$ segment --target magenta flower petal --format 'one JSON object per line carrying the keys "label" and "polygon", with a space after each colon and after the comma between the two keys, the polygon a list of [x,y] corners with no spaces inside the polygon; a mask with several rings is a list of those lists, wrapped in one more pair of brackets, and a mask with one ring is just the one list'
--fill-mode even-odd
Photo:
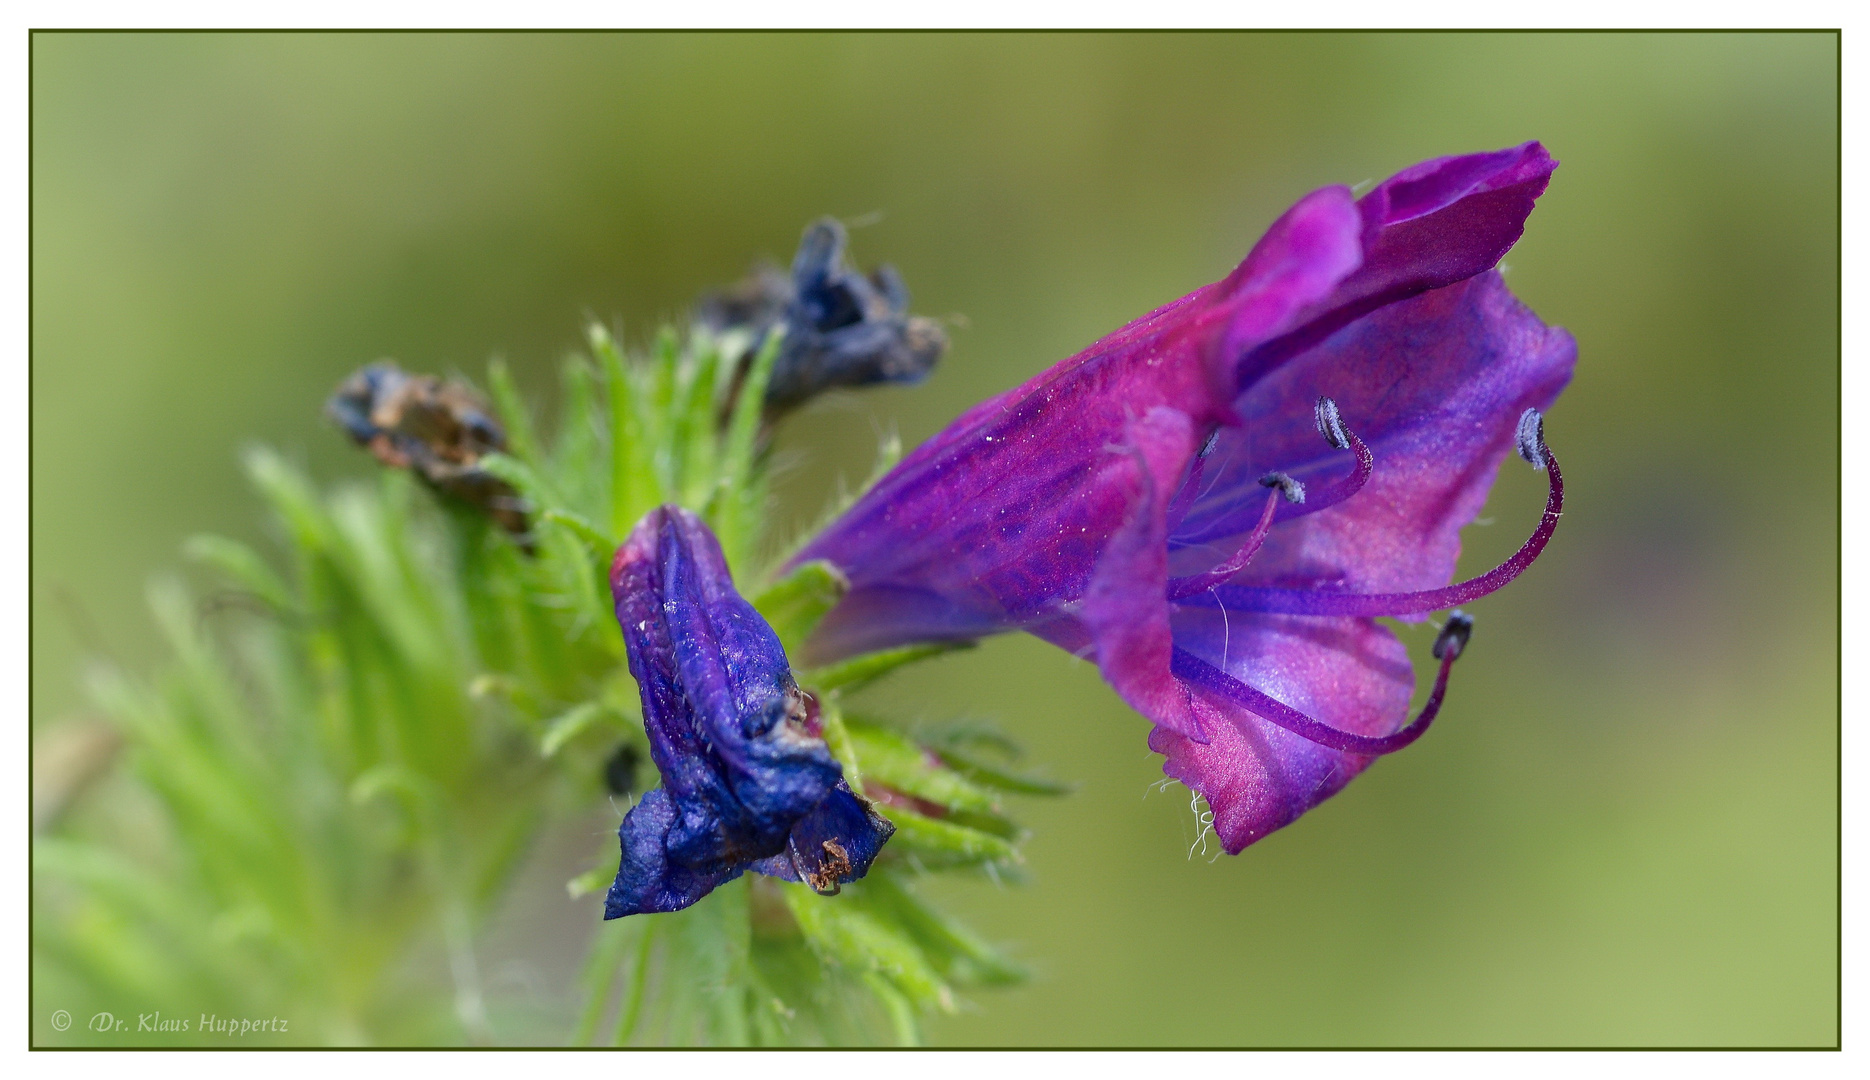
{"label": "magenta flower petal", "polygon": [[1415,165],[1376,186],[1357,203],[1364,227],[1361,265],[1326,298],[1302,316],[1297,330],[1260,346],[1238,366],[1243,386],[1362,315],[1432,289],[1449,286],[1493,267],[1520,238],[1526,220],[1558,164],[1537,141],[1494,152],[1436,159]]}
{"label": "magenta flower petal", "polygon": [[[1385,736],[1402,727],[1415,681],[1407,652],[1389,631],[1367,620],[1228,614],[1212,609],[1177,613],[1177,643],[1232,676],[1338,730],[1365,736]],[[1149,747],[1167,758],[1163,771],[1204,796],[1214,814],[1213,828],[1230,854],[1288,823],[1341,788],[1376,758],[1327,748],[1243,710],[1202,697],[1213,710],[1205,746],[1160,725],[1150,734]]]}
{"label": "magenta flower petal", "polygon": [[1186,688],[1167,675],[1173,646],[1169,606],[1163,598],[1167,559],[1167,507],[1176,483],[1196,447],[1189,417],[1169,407],[1159,407],[1128,425],[1117,470],[1127,473],[1122,482],[1129,502],[1127,517],[1118,525],[1096,563],[1079,610],[1057,621],[1082,627],[1096,643],[1101,672],[1128,704],[1168,728],[1200,737],[1203,732]]}
{"label": "magenta flower petal", "polygon": [[[912,454],[797,557],[831,560],[851,575],[852,592],[820,628],[810,647],[813,661],[919,640],[963,638],[1048,621],[1084,594],[1111,535],[1132,520],[1141,494],[1132,427],[1148,415],[1152,432],[1183,423],[1189,432],[1210,431],[1232,420],[1232,371],[1219,342],[1227,335],[1235,352],[1290,327],[1299,311],[1316,302],[1357,265],[1361,222],[1345,188],[1309,195],[1278,221],[1233,275],[1140,319],[1013,391],[977,406]],[[1166,515],[1172,485],[1199,444],[1192,434],[1178,450],[1155,447],[1150,471],[1158,474],[1155,515]]]}
{"label": "magenta flower petal", "polygon": [[[1125,700],[1157,725],[1150,745],[1168,758],[1166,770],[1208,798],[1223,845],[1235,852],[1329,797],[1375,758],[1417,739],[1436,715],[1472,621],[1452,615],[1434,652],[1442,664],[1423,714],[1407,717],[1414,676],[1403,647],[1373,616],[1415,618],[1497,589],[1537,557],[1562,511],[1563,481],[1543,442],[1541,416],[1570,378],[1576,346],[1517,303],[1492,268],[1516,240],[1556,164],[1536,142],[1502,151],[1429,161],[1396,175],[1355,203],[1343,187],[1313,192],[1280,218],[1233,274],[1126,326],[1018,388],[973,408],[905,461],[798,556],[837,563],[853,586],[807,647],[815,662],[891,645],[1023,629],[1090,659]],[[1501,461],[1513,446],[1551,478],[1547,513],[1521,553],[1493,573],[1449,590],[1462,528],[1480,511]]]}
{"label": "magenta flower petal", "polygon": [[1205,565],[1235,537],[1250,531],[1264,507],[1265,494],[1255,481],[1272,469],[1283,470],[1318,491],[1353,468],[1353,454],[1333,449],[1316,434],[1312,406],[1320,393],[1332,397],[1347,425],[1371,448],[1377,463],[1365,488],[1339,505],[1313,511],[1314,503],[1281,506],[1277,526],[1236,583],[1330,586],[1359,592],[1428,589],[1448,582],[1459,551],[1459,530],[1478,514],[1515,436],[1514,420],[1527,408],[1548,409],[1566,383],[1575,360],[1575,344],[1565,331],[1547,327],[1513,297],[1497,274],[1490,272],[1374,312],[1257,382],[1238,400],[1242,426],[1221,431],[1211,458],[1212,494],[1190,510],[1171,539],[1176,567]]}

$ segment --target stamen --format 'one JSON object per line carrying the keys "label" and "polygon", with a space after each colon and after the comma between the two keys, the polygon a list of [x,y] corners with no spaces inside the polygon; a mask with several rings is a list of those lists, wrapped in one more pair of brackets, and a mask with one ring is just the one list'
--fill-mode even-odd
{"label": "stamen", "polygon": [[[1331,507],[1357,494],[1368,481],[1373,471],[1374,457],[1369,448],[1344,425],[1335,403],[1329,397],[1321,397],[1314,414],[1321,434],[1334,449],[1351,449],[1356,455],[1355,468],[1350,475],[1328,483],[1315,485],[1308,490],[1299,484],[1306,497],[1292,500],[1293,505],[1282,508],[1279,518],[1281,522]],[[1172,535],[1191,508],[1197,491],[1202,460],[1198,459],[1189,483],[1185,484],[1172,505],[1167,521]],[[1213,527],[1204,527],[1199,535],[1175,538],[1171,546],[1180,547],[1201,543],[1209,537],[1227,535],[1232,529],[1222,532]]]}
{"label": "stamen", "polygon": [[1473,619],[1457,608],[1449,614],[1432,647],[1432,656],[1438,660],[1444,659],[1446,654],[1453,654],[1446,657],[1451,660],[1458,657],[1465,648],[1471,636],[1473,624]]}
{"label": "stamen", "polygon": [[1334,449],[1348,449],[1350,445],[1348,433],[1344,427],[1339,410],[1333,399],[1321,395],[1317,400],[1315,407],[1315,421],[1320,434]]}
{"label": "stamen", "polygon": [[1301,482],[1282,472],[1271,472],[1259,478],[1259,484],[1265,487],[1278,489],[1290,503],[1303,504],[1306,498],[1305,487]]}
{"label": "stamen", "polygon": [[1536,469],[1544,469],[1549,455],[1543,438],[1543,417],[1535,408],[1527,408],[1521,416],[1516,429],[1516,448],[1519,455]]}
{"label": "stamen", "polygon": [[[1277,482],[1267,485],[1277,489],[1269,494],[1264,510],[1256,526],[1231,558],[1203,573],[1170,579],[1167,584],[1167,600],[1178,601],[1199,594],[1221,584],[1245,567],[1262,545],[1273,523],[1274,516],[1285,488]],[[1303,502],[1303,490],[1301,486],[1296,501]],[[1285,481],[1297,485],[1286,476]]]}
{"label": "stamen", "polygon": [[1373,453],[1343,422],[1338,408],[1333,399],[1321,395],[1315,408],[1315,418],[1320,435],[1335,449],[1350,449],[1356,454],[1356,466],[1352,474],[1328,485],[1319,485],[1304,513],[1312,513],[1343,502],[1359,492],[1371,476],[1374,463]]}
{"label": "stamen", "polygon": [[1214,591],[1215,597],[1233,606],[1263,613],[1327,616],[1377,617],[1427,613],[1464,604],[1497,591],[1535,562],[1555,530],[1563,510],[1563,479],[1557,460],[1543,440],[1542,423],[1535,410],[1528,410],[1520,421],[1520,434],[1531,431],[1531,438],[1520,438],[1521,451],[1533,450],[1548,475],[1549,494],[1539,525],[1518,551],[1503,563],[1482,575],[1438,589],[1413,592],[1377,594],[1337,592],[1326,589],[1301,589],[1255,586],[1218,586]]}
{"label": "stamen", "polygon": [[1204,441],[1192,463],[1189,474],[1169,506],[1166,517],[1171,530],[1183,520],[1198,496],[1205,466],[1217,445],[1222,431],[1217,427]]}
{"label": "stamen", "polygon": [[1471,634],[1472,619],[1455,611],[1435,643],[1434,655],[1441,661],[1437,677],[1423,709],[1411,723],[1391,735],[1379,737],[1360,736],[1331,727],[1259,691],[1179,647],[1172,652],[1171,673],[1274,724],[1321,746],[1371,757],[1398,752],[1421,737],[1436,718],[1444,698],[1451,669]]}

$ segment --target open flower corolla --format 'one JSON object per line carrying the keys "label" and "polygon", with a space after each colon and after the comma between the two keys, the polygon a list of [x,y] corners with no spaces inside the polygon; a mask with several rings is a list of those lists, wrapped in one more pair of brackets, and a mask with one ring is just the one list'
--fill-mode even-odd
{"label": "open flower corolla", "polygon": [[[1355,198],[1345,186],[1312,192],[1278,219],[1233,273],[1126,326],[1018,387],[974,407],[909,456],[796,557],[835,563],[852,587],[807,645],[811,663],[916,641],[965,639],[1020,628],[1095,662],[1118,694],[1154,724],[1150,746],[1166,756],[1165,771],[1207,798],[1222,846],[1235,853],[1337,792],[1373,760],[1417,738],[1439,710],[1451,665],[1467,645],[1473,622],[1459,611],[1446,617],[1433,651],[1441,666],[1425,709],[1409,721],[1414,672],[1402,642],[1375,617],[1417,621],[1494,591],[1527,567],[1547,542],[1562,510],[1563,480],[1544,440],[1542,416],[1568,382],[1576,356],[1572,337],[1543,323],[1511,295],[1494,266],[1514,243],[1557,164],[1537,142],[1499,151],[1424,161]],[[1480,512],[1503,458],[1514,449],[1548,476],[1550,495],[1538,528],[1514,557],[1487,575],[1451,586],[1462,528]]]}

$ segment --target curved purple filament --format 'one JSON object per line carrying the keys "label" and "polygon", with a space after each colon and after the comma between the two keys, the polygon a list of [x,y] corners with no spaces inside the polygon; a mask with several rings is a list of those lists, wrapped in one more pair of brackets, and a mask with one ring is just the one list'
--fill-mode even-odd
{"label": "curved purple filament", "polygon": [[1407,726],[1390,735],[1379,737],[1359,736],[1325,724],[1257,690],[1177,646],[1171,657],[1171,674],[1235,704],[1272,723],[1314,743],[1340,751],[1371,756],[1390,754],[1405,748],[1424,734],[1437,716],[1444,697],[1451,667],[1462,651],[1459,647],[1445,650],[1432,691],[1420,714]]}
{"label": "curved purple filament", "polygon": [[1355,495],[1365,486],[1372,474],[1374,461],[1373,451],[1345,426],[1342,431],[1356,457],[1355,469],[1350,475],[1328,485],[1319,485],[1308,490],[1306,503],[1293,506],[1282,515],[1282,519],[1288,519],[1326,509],[1344,501]]}
{"label": "curved purple filament", "polygon": [[1275,513],[1282,499],[1282,491],[1276,487],[1270,491],[1266,506],[1256,526],[1233,556],[1217,566],[1199,574],[1169,579],[1167,586],[1167,598],[1173,602],[1205,591],[1222,583],[1246,566],[1262,545],[1272,526]]}
{"label": "curved purple filament", "polygon": [[[1502,564],[1482,575],[1435,590],[1382,594],[1335,592],[1325,589],[1298,589],[1258,586],[1216,586],[1210,592],[1229,609],[1276,614],[1371,617],[1419,614],[1454,607],[1492,593],[1514,579],[1536,560],[1556,528],[1563,511],[1563,480],[1558,464],[1545,447],[1545,468],[1549,475],[1549,494],[1540,523],[1520,549]],[[1198,603],[1201,597],[1188,598]]]}

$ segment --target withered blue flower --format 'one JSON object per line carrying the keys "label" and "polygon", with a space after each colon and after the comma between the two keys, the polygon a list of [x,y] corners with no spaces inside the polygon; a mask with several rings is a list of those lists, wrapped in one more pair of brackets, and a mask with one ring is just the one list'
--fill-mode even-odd
{"label": "withered blue flower", "polygon": [[525,544],[530,530],[522,498],[508,483],[479,467],[480,457],[505,448],[505,434],[486,401],[461,381],[404,373],[395,363],[383,361],[366,366],[349,377],[327,401],[326,414],[386,466],[410,469],[437,489],[484,512]]}
{"label": "withered blue flower", "polygon": [[650,753],[663,781],[629,810],[619,830],[623,861],[606,900],[605,918],[680,910],[748,869],[808,884],[827,894],[864,875],[894,827],[852,791],[817,729],[813,702],[798,688],[776,634],[735,588],[718,543],[700,518],[676,506],[665,506],[644,517],[615,556],[610,579],[631,672],[638,683]]}
{"label": "withered blue flower", "polygon": [[788,277],[767,266],[733,288],[702,299],[697,320],[715,331],[746,329],[754,335],[753,351],[776,326],[786,331],[766,389],[766,404],[773,409],[789,409],[830,388],[917,382],[926,377],[947,346],[946,334],[935,320],[908,314],[909,295],[898,273],[886,263],[866,276],[846,265],[846,230],[836,219],[824,218],[806,229]]}
{"label": "withered blue flower", "polygon": [[[1020,628],[1095,662],[1119,695],[1155,724],[1149,745],[1166,756],[1165,770],[1207,798],[1224,848],[1236,853],[1335,793],[1376,758],[1416,739],[1435,716],[1472,621],[1451,614],[1433,648],[1441,667],[1425,711],[1408,721],[1414,674],[1405,647],[1375,616],[1415,621],[1494,591],[1525,569],[1542,549],[1562,512],[1562,480],[1543,438],[1541,415],[1570,379],[1576,347],[1566,332],[1546,326],[1512,296],[1493,267],[1514,243],[1556,165],[1537,142],[1500,151],[1422,162],[1356,198],[1343,186],[1314,191],[1280,218],[1229,277],[1160,308],[1014,389],[976,406],[914,452],[797,556],[831,561],[850,579],[852,589],[807,643],[811,663],[916,641],[964,639]],[[1503,458],[1514,448],[1550,477],[1548,506],[1534,535],[1506,565],[1473,580],[1450,586],[1462,529],[1481,509]]]}

